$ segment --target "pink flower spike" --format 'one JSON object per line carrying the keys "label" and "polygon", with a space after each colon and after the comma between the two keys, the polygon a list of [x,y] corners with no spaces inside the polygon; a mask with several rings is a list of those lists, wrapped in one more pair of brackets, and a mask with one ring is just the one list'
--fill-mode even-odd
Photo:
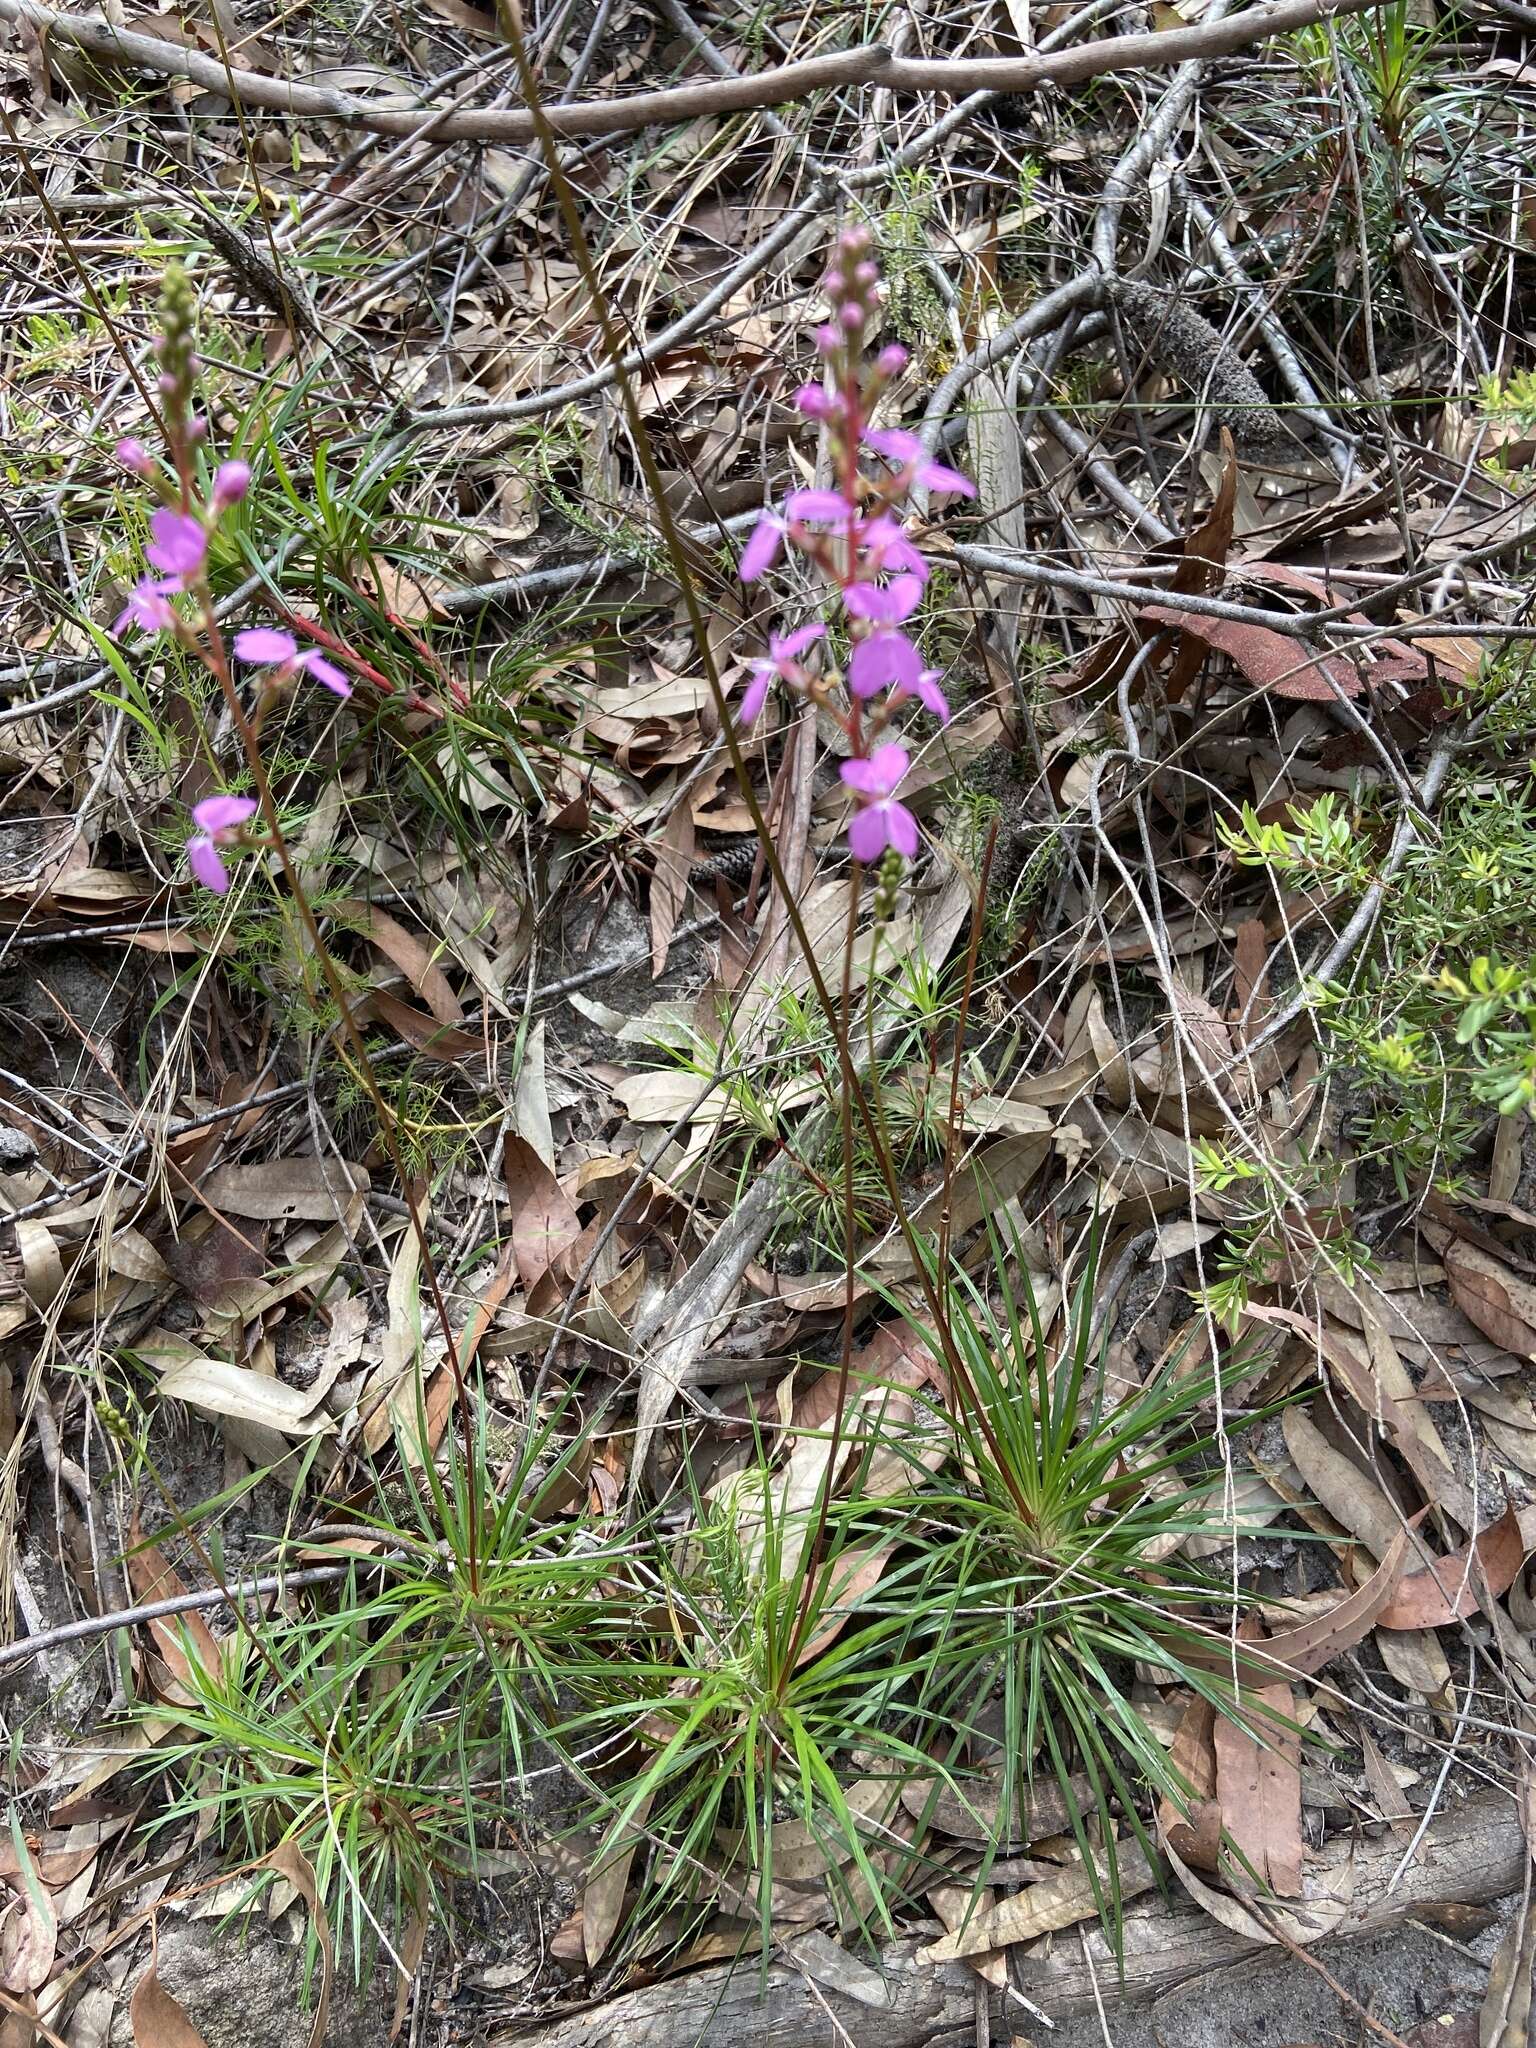
{"label": "pink flower spike", "polygon": [[352,684],[346,675],[317,650],[311,649],[298,656],[296,666],[302,669],[338,698],[347,699],[352,695]]}
{"label": "pink flower spike", "polygon": [[888,624],[900,623],[911,615],[922,597],[922,580],[913,575],[900,575],[884,585],[861,581],[848,586],[843,593],[845,607],[853,616]]}
{"label": "pink flower spike", "polygon": [[142,478],[150,478],[155,472],[155,463],[145,446],[135,437],[125,437],[116,444],[113,457],[124,469]]}
{"label": "pink flower spike", "polygon": [[223,838],[245,824],[257,812],[258,806],[254,799],[224,793],[205,798],[192,808],[192,817],[200,832],[212,838]]}
{"label": "pink flower spike", "polygon": [[917,680],[922,671],[922,661],[917,649],[906,635],[893,628],[880,628],[853,647],[848,668],[848,684],[854,694],[863,699],[870,698],[883,688],[890,687],[916,693]]}
{"label": "pink flower spike", "polygon": [[778,515],[766,510],[757,523],[742,552],[738,567],[739,579],[746,584],[754,583],[773,565],[779,553],[784,527]]}
{"label": "pink flower spike", "polygon": [[196,835],[185,841],[188,863],[195,880],[214,895],[223,896],[229,889],[229,879],[214,841],[203,835]]}
{"label": "pink flower spike", "polygon": [[298,646],[292,635],[280,629],[265,627],[245,628],[235,636],[234,651],[239,661],[254,666],[285,666],[298,660]]}
{"label": "pink flower spike", "polygon": [[140,578],[123,609],[109,629],[112,639],[120,638],[126,626],[133,623],[149,634],[172,630],[176,622],[175,614],[166,600],[165,591],[180,588],[175,578],[164,584],[146,575]]}
{"label": "pink flower spike", "polygon": [[211,502],[212,515],[216,518],[227,508],[241,501],[247,493],[251,479],[250,467],[242,461],[232,460],[222,464],[216,473]]}
{"label": "pink flower spike", "polygon": [[925,669],[919,674],[913,687],[914,693],[925,708],[943,724],[947,724],[951,716],[947,698],[939,685],[942,671],[935,669]]}
{"label": "pink flower spike", "polygon": [[910,768],[910,759],[905,749],[892,743],[878,748],[869,758],[844,761],[840,771],[843,782],[866,801],[849,822],[848,832],[850,851],[865,864],[876,862],[888,846],[909,859],[916,853],[919,842],[918,824],[909,809],[895,800],[895,793]]}
{"label": "pink flower spike", "polygon": [[145,551],[148,563],[170,576],[184,578],[196,575],[202,568],[207,549],[207,535],[201,522],[193,516],[162,506],[152,514],[150,524],[152,539]]}

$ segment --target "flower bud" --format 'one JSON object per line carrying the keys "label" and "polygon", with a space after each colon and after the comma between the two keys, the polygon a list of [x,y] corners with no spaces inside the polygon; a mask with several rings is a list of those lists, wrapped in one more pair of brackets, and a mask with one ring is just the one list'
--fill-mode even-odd
{"label": "flower bud", "polygon": [[906,367],[910,358],[907,350],[899,344],[890,344],[880,350],[874,366],[882,378],[888,379],[899,375]]}
{"label": "flower bud", "polygon": [[863,308],[850,299],[840,307],[838,317],[843,328],[851,333],[856,332],[863,326],[865,317]]}
{"label": "flower bud", "polygon": [[148,451],[136,437],[125,437],[116,444],[114,451],[115,460],[125,469],[131,473],[146,479],[154,475],[155,463]]}
{"label": "flower bud", "polygon": [[251,478],[249,466],[241,460],[231,460],[222,464],[216,473],[211,505],[214,518],[230,506],[239,503],[247,493]]}
{"label": "flower bud", "polygon": [[813,420],[824,421],[833,416],[836,402],[820,385],[806,384],[796,392],[794,402],[803,415]]}
{"label": "flower bud", "polygon": [[829,323],[817,328],[815,337],[818,350],[823,356],[829,357],[838,353],[842,346],[842,336],[838,328]]}

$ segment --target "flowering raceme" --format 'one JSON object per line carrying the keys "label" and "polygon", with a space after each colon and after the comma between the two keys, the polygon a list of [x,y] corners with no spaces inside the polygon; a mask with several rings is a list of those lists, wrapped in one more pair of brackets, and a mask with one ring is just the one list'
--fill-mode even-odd
{"label": "flowering raceme", "polygon": [[[206,575],[210,541],[223,516],[247,496],[252,472],[244,461],[232,458],[219,464],[205,502],[195,475],[194,449],[207,438],[207,422],[193,407],[197,364],[192,346],[192,301],[185,277],[174,267],[167,277],[162,308],[162,334],[156,346],[167,458],[163,465],[137,437],[119,439],[113,453],[120,467],[149,485],[161,501],[150,515],[145,558],[151,572],[141,575],[109,631],[118,639],[131,627],[149,635],[170,634],[216,677],[228,680],[227,658]],[[293,635],[279,628],[253,626],[236,634],[232,648],[238,661],[264,672],[252,725],[258,731],[266,707],[286,684],[304,674],[341,699],[353,694],[348,676],[316,648],[301,650]],[[253,799],[218,794],[196,804],[191,817],[196,829],[186,842],[189,869],[202,886],[222,896],[230,882],[218,849],[246,842],[243,830],[259,808]],[[193,599],[193,616],[184,616],[170,601],[181,595]]]}
{"label": "flowering raceme", "polygon": [[[881,288],[868,231],[855,227],[839,237],[825,285],[833,317],[816,332],[828,385],[807,385],[796,394],[798,409],[825,427],[836,487],[791,491],[781,510],[766,508],[743,549],[738,570],[743,583],[757,583],[775,566],[786,544],[814,564],[837,596],[850,649],[845,674],[813,673],[801,659],[829,630],[820,620],[771,637],[767,655],[752,662],[736,716],[744,728],[757,717],[776,682],[828,709],[847,733],[850,755],[840,776],[859,804],[848,829],[854,858],[869,863],[917,853],[918,822],[896,793],[911,764],[906,748],[884,737],[892,715],[911,700],[944,724],[950,714],[939,671],[926,665],[907,627],[922,601],[930,569],[898,510],[914,490],[970,498],[976,494],[970,479],[931,459],[917,436],[901,429],[873,429],[869,416],[882,391],[908,361],[904,350],[892,344],[868,359],[863,342],[877,317]],[[833,692],[840,679],[847,687],[846,712]],[[879,459],[879,469],[862,466],[865,452]]]}

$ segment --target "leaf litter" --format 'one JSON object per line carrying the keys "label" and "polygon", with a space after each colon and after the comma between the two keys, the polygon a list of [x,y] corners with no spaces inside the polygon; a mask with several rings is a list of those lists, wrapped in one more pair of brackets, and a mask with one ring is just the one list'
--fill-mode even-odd
{"label": "leaf litter", "polygon": [[[882,2011],[880,1945],[906,1938],[1001,1990],[1007,1950],[1044,1967],[1053,1934],[1185,1902],[1233,1939],[1306,1945],[1347,1923],[1356,1873],[1328,1830],[1433,1846],[1477,1783],[1513,1795],[1536,1672],[1536,1225],[1527,1091],[1507,1106],[1520,991],[1475,978],[1483,951],[1518,960],[1511,899],[1529,892],[1507,833],[1491,854],[1464,823],[1490,790],[1514,792],[1532,731],[1518,634],[1522,516],[1513,399],[1451,387],[1454,292],[1395,246],[1368,400],[1285,414],[1283,460],[1215,421],[1157,334],[975,367],[1100,201],[1105,140],[1068,103],[1022,115],[1029,161],[1022,199],[1015,136],[980,114],[884,196],[882,239],[911,356],[887,424],[914,423],[957,358],[987,382],[972,455],[1008,501],[934,522],[947,584],[932,642],[960,715],[914,766],[927,847],[879,941],[861,933],[847,957],[882,1116],[900,1144],[895,1194],[838,1129],[847,1087],[816,1018],[812,962],[839,971],[840,784],[815,783],[791,722],[772,712],[747,759],[779,860],[800,875],[812,957],[786,931],[618,410],[598,391],[522,418],[436,427],[390,459],[387,491],[350,459],[377,427],[365,391],[433,409],[509,407],[582,377],[596,361],[596,328],[538,166],[503,150],[408,144],[350,156],[341,126],[252,111],[248,129],[190,85],[150,86],[123,118],[61,44],[20,32],[13,73],[22,143],[50,205],[18,184],[30,270],[9,284],[25,556],[8,603],[2,1536],[23,1695],[41,1730],[13,1758],[0,1983],[42,2027],[65,2029],[85,1959],[236,1860],[234,1837],[188,1810],[155,1833],[142,1824],[143,1789],[200,1784],[238,1745],[192,1748],[211,1694],[327,1618],[370,1646],[357,1697],[382,1715],[413,1672],[391,1649],[388,1559],[479,1545],[531,1501],[541,1533],[572,1518],[602,1559],[591,1607],[603,1661],[667,1669],[651,1718],[578,1751],[557,1799],[453,1806],[455,1883],[516,1853],[564,1927],[550,1968],[457,1952],[414,1879],[377,1900],[348,1887],[322,1826],[272,1850],[262,1830],[300,1828],[290,1781],[252,1824],[317,1956],[310,2030],[330,2024],[338,1936],[407,1954],[399,1992],[426,2011],[449,1967],[503,1970],[519,2018],[684,1968],[775,1952],[834,1997]],[[328,732],[286,706],[298,844],[383,1086],[376,1102],[314,973],[312,947],[269,889],[215,915],[178,889],[160,832],[164,806],[197,797],[188,709],[96,667],[125,565],[86,539],[119,514],[109,467],[81,422],[117,374],[70,266],[76,220],[127,278],[126,305],[151,284],[125,205],[166,210],[191,245],[224,432],[231,426],[271,467],[243,531],[282,614],[358,645],[378,692],[375,725]],[[1174,1436],[1146,1457],[1118,1444],[1085,1500],[1086,1529],[1112,1531],[1140,1502],[1179,1503],[1138,1552],[1136,1598],[1152,1619],[1134,1644],[1073,1639],[1090,1689],[1114,1684],[1139,1730],[1138,1768],[1107,1773],[1084,1728],[1003,1721],[998,1664],[942,1711],[882,1692],[866,1733],[798,1811],[723,1807],[706,1833],[674,1781],[635,1777],[762,1626],[810,1706],[868,1644],[909,1683],[945,1673],[889,1630],[923,1613],[932,1510],[950,1492],[985,1500],[992,1448],[956,1431],[967,1394],[931,1324],[930,1259],[1040,1326],[1018,1348],[1048,1390],[1065,1387],[1084,1282],[1098,1394],[1077,1411],[1080,1442],[1115,1387],[1193,1387]],[[815,285],[810,243],[785,242],[698,330],[655,355],[639,394],[721,654],[739,661],[761,638],[752,600],[713,557],[723,522],[809,481],[784,382]],[[648,153],[606,142],[579,162],[607,289],[638,336],[659,306],[690,303],[795,202],[781,125],[828,157],[863,145],[845,105],[811,130],[803,106],[667,130]],[[1145,214],[1216,206],[1193,269],[1168,241],[1146,261],[1170,300],[1197,287],[1225,323],[1281,234],[1318,261],[1316,193],[1286,170],[1297,115],[1286,66],[1213,65],[1172,129],[1190,160]],[[539,51],[555,94],[614,94],[654,72],[659,34],[632,9],[580,10]],[[409,43],[375,23],[331,81],[353,94],[500,60],[498,31],[455,3]],[[248,212],[249,252],[143,181],[166,105],[212,149],[214,208]],[[1499,79],[1492,121],[1528,95],[1518,24],[1489,25],[1499,53],[1471,72],[1454,41],[1413,75],[1436,121]],[[1473,911],[1454,931],[1393,921],[1412,888],[1404,829],[1442,841]],[[1526,259],[1447,171],[1447,200],[1483,292],[1524,291]],[[1494,1955],[1481,2047],[1523,2039],[1530,1999],[1529,1912]],[[198,2028],[150,1964],[118,1977],[136,2040],[193,2042]],[[1346,323],[1297,331],[1316,391],[1367,389]],[[241,62],[282,79],[312,68],[313,51],[235,8]],[[1213,1596],[1197,1611],[1159,1605],[1183,1559],[1242,1583],[1243,1627]],[[1278,272],[1263,335],[1295,398],[1288,291]],[[1343,177],[1344,134],[1319,83],[1306,146]],[[962,291],[934,298],[927,250],[959,251]],[[1271,137],[1229,204],[1237,135]],[[474,1615],[489,1663],[503,1655],[507,1609]],[[719,17],[725,63],[752,64],[751,33]],[[616,1848],[583,1807],[622,1798]],[[445,1762],[422,1814],[465,1797]],[[814,1571],[798,1546],[819,1517],[833,1531]],[[687,1740],[748,1712],[727,1692]],[[1084,414],[1116,465],[1107,476],[1071,420]],[[783,23],[794,55],[818,46],[815,23]]]}

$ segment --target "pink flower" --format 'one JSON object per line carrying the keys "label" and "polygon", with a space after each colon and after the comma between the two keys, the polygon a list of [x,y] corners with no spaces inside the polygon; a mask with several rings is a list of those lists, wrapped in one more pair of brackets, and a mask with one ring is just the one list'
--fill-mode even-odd
{"label": "pink flower", "polygon": [[183,580],[200,572],[206,556],[207,535],[201,522],[193,516],[162,506],[151,515],[150,525],[152,540],[144,552],[149,563],[169,576]]}
{"label": "pink flower", "polygon": [[180,590],[179,580],[174,578],[160,581],[148,576],[139,578],[122,611],[109,629],[112,638],[120,638],[125,627],[131,623],[146,632],[155,633],[171,630],[176,622],[175,614],[166,599],[166,593]]}
{"label": "pink flower", "polygon": [[941,724],[947,724],[951,716],[947,698],[940,685],[941,671],[937,669],[923,669],[912,686],[912,691],[927,710],[935,716]]}
{"label": "pink flower", "polygon": [[309,649],[299,655],[296,665],[338,698],[347,699],[353,694],[352,686],[346,674],[316,649]]}
{"label": "pink flower", "polygon": [[926,559],[912,542],[899,522],[888,515],[881,515],[866,522],[859,537],[864,571],[869,575],[901,571],[915,576],[924,584],[928,580],[929,566]]}
{"label": "pink flower", "polygon": [[771,567],[778,557],[784,531],[783,522],[776,513],[765,510],[743,549],[738,566],[739,579],[745,584],[752,584]]}
{"label": "pink flower", "polygon": [[843,594],[845,606],[853,616],[888,625],[898,624],[908,618],[921,600],[923,582],[915,574],[895,576],[889,583],[883,585],[862,581],[848,585]]}
{"label": "pink flower", "polygon": [[216,473],[211,501],[212,516],[216,518],[227,508],[241,501],[247,493],[251,479],[250,467],[242,461],[232,460],[222,464]]}
{"label": "pink flower", "polygon": [[840,769],[842,781],[865,801],[850,821],[847,834],[851,853],[866,864],[876,862],[888,846],[909,859],[918,851],[919,835],[916,819],[906,807],[895,800],[895,793],[910,768],[909,755],[900,745],[887,744],[876,749],[869,758],[845,760]]}
{"label": "pink flower", "polygon": [[143,478],[148,478],[154,474],[155,468],[154,460],[145,447],[136,437],[125,437],[116,444],[114,451],[115,460],[128,471]]}
{"label": "pink flower", "polygon": [[849,687],[857,697],[868,699],[883,688],[890,687],[916,694],[923,665],[917,649],[906,635],[893,627],[880,626],[853,648],[848,667]]}
{"label": "pink flower", "polygon": [[771,683],[777,677],[792,681],[803,680],[797,658],[811,645],[824,636],[827,627],[819,622],[806,625],[785,636],[771,635],[768,656],[752,662],[748,682],[738,710],[738,721],[744,727],[750,726],[761,710]]}
{"label": "pink flower", "polygon": [[909,360],[908,351],[899,344],[891,344],[881,349],[877,356],[875,366],[882,378],[888,379],[897,375],[905,368]]}
{"label": "pink flower", "polygon": [[228,891],[229,879],[219,854],[219,847],[233,844],[241,829],[259,808],[254,800],[223,793],[203,800],[193,808],[192,817],[199,830],[185,842],[189,865],[195,879],[214,894],[223,895]]}
{"label": "pink flower", "polygon": [[946,493],[971,498],[976,496],[976,486],[960,473],[929,458],[918,436],[902,429],[867,430],[863,437],[864,445],[904,469],[904,487],[908,489],[918,485],[937,493]]}
{"label": "pink flower", "polygon": [[786,514],[790,520],[800,522],[832,523],[845,526],[849,520],[857,517],[857,507],[851,504],[839,493],[831,490],[805,489],[790,494],[786,502]]}
{"label": "pink flower", "polygon": [[242,629],[235,637],[234,650],[238,660],[253,666],[288,666],[298,659],[298,645],[292,635],[280,629],[264,627]]}
{"label": "pink flower", "polygon": [[235,637],[234,650],[237,658],[248,665],[276,668],[278,682],[285,681],[297,672],[305,672],[338,697],[345,699],[352,695],[352,685],[345,674],[316,649],[300,651],[294,637],[284,630],[270,627],[243,628]]}

